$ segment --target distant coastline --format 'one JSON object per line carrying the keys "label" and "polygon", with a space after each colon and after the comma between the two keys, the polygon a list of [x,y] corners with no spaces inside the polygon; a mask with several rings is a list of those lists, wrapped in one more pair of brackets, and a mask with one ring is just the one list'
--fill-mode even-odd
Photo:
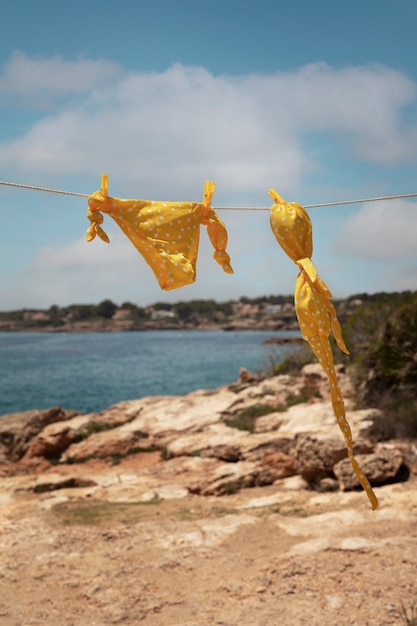
{"label": "distant coastline", "polygon": [[[213,300],[195,300],[173,303],[159,302],[144,308],[126,301],[120,307],[108,299],[96,304],[75,304],[62,307],[53,305],[47,309],[24,309],[0,313],[0,332],[40,332],[51,333],[74,332],[123,332],[161,330],[185,330],[264,331],[294,331],[299,329],[292,296],[267,296],[255,298],[242,297],[237,301],[217,302]],[[352,296],[344,300],[335,301],[339,319],[341,323],[363,300],[359,296]]]}
{"label": "distant coastline", "polygon": [[197,300],[172,304],[161,302],[145,308],[129,303],[118,306],[108,299],[96,305],[71,305],[67,307],[52,306],[48,309],[25,309],[7,312],[0,312],[0,332],[121,332],[163,330],[215,330],[234,331],[257,330],[267,331],[288,330],[298,330],[298,326],[292,296],[272,296],[256,299],[242,298],[238,301],[218,302],[211,300]]}

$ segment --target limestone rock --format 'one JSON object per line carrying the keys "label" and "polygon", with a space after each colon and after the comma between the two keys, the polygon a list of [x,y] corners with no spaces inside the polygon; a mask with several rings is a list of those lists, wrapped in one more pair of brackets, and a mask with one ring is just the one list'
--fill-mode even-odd
{"label": "limestone rock", "polygon": [[246,368],[242,367],[241,367],[239,371],[239,383],[250,383],[257,382],[259,378],[256,374],[249,372]]}
{"label": "limestone rock", "polygon": [[108,408],[104,412],[81,415],[77,415],[71,419],[59,422],[55,422],[46,426],[33,438],[28,447],[25,457],[25,461],[35,457],[43,457],[47,459],[57,459],[72,444],[76,441],[84,440],[96,433],[103,431],[111,430],[130,421],[136,416],[137,412],[132,413],[130,404],[127,402],[123,402]]}
{"label": "limestone rock", "polygon": [[244,461],[240,461],[233,463],[225,463],[218,465],[212,469],[211,473],[202,480],[193,482],[189,487],[190,492],[202,495],[221,495],[234,493],[243,488],[247,488],[270,485],[274,484],[277,480],[291,476],[295,474],[295,469],[293,460],[288,456],[281,453],[276,453],[276,455],[265,455],[262,462]]}
{"label": "limestone rock", "polygon": [[59,475],[47,475],[37,480],[33,487],[34,493],[43,493],[53,491],[60,489],[77,488],[82,488],[94,486],[96,484],[93,480],[85,478],[81,478],[77,476],[71,477],[62,476],[58,474]]}
{"label": "limestone rock", "polygon": [[[279,414],[281,422],[279,429],[279,434],[293,437],[298,434],[311,433],[326,436],[331,436],[336,439],[342,437],[337,421],[334,415],[333,408],[330,401],[319,401],[314,403],[302,403],[292,406],[286,411]],[[377,414],[376,409],[366,409],[358,411],[347,410],[347,418],[350,424],[354,441],[365,437]]]}
{"label": "limestone rock", "polygon": [[218,423],[220,417],[236,399],[236,394],[225,387],[206,391],[200,390],[181,396],[174,396],[150,397],[129,402],[129,412],[137,416],[125,428],[146,433],[151,437],[155,436],[159,438],[169,433],[180,432],[201,432],[210,424]]}
{"label": "limestone rock", "polygon": [[61,422],[56,422],[48,425],[35,436],[28,447],[25,457],[25,461],[35,457],[43,457],[47,459],[59,458],[61,454],[74,440],[77,434],[87,427],[89,421],[89,417],[85,415],[77,415],[71,419]]}
{"label": "limestone rock", "polygon": [[[0,419],[0,463],[6,461],[0,469],[0,474],[5,478],[20,476],[25,485],[29,476],[43,476],[45,481],[34,487],[32,482],[26,491],[84,488],[92,497],[137,500],[151,498],[153,493],[186,494],[216,495],[232,493],[243,488],[273,485],[280,492],[303,489],[309,484],[323,492],[338,489],[351,489],[356,485],[347,456],[346,447],[329,400],[320,399],[312,403],[298,401],[307,385],[321,390],[328,383],[319,366],[306,366],[301,377],[285,375],[176,396],[147,397],[119,403],[101,412],[82,415],[56,408],[46,412],[32,411]],[[374,410],[356,411],[347,409],[347,417],[352,429],[355,455],[365,454],[363,468],[374,484],[402,478],[405,466],[410,473],[416,465],[417,451],[408,443],[379,446],[367,440],[367,435],[378,417]],[[240,429],[249,425],[240,419],[245,408],[251,420],[249,426],[253,432]],[[61,461],[58,466],[51,467],[50,460]],[[116,474],[112,461],[119,463]],[[93,481],[85,486],[83,480]],[[55,472],[59,478],[50,477]]]}
{"label": "limestone rock", "polygon": [[398,442],[398,448],[403,452],[406,465],[409,469],[412,474],[417,475],[417,442],[404,443]]}
{"label": "limestone rock", "polygon": [[[295,452],[297,472],[309,483],[317,484],[324,478],[333,477],[334,470],[334,466],[346,457],[347,453],[345,443],[341,437],[335,438],[329,436],[321,435],[303,434],[296,437]],[[370,444],[361,441],[356,443],[354,448],[355,454],[372,451]]]}
{"label": "limestone rock", "polygon": [[[374,453],[363,455],[359,454],[356,458],[360,466],[365,473],[371,485],[376,485],[385,483],[396,478],[400,472],[404,462],[404,457],[402,452],[398,449],[381,445],[376,449]],[[339,481],[340,488],[344,491],[350,490],[360,486],[352,468],[349,459],[345,459],[334,465],[334,473]]]}
{"label": "limestone rock", "polygon": [[54,407],[47,410],[34,410],[13,414],[3,415],[0,420],[0,463],[17,461],[22,458],[29,446],[32,439],[47,425],[53,423],[68,420],[77,415],[77,411],[65,410],[59,407]]}
{"label": "limestone rock", "polygon": [[235,408],[239,408],[239,410],[247,406],[255,403],[260,404],[269,404],[276,407],[285,407],[288,396],[298,395],[303,386],[303,380],[299,377],[295,377],[285,374],[264,379],[255,384],[248,385],[239,391],[238,397],[235,396],[235,403],[229,407],[230,412]]}
{"label": "limestone rock", "polygon": [[[326,374],[323,370],[320,364],[317,362],[315,363],[310,363],[304,366],[301,371],[304,386],[318,392],[321,396],[323,398],[327,400],[330,399],[330,391],[328,378]],[[345,400],[352,397],[354,390],[350,378],[347,373],[346,368],[344,364],[336,364],[335,368],[342,393]]]}
{"label": "limestone rock", "polygon": [[242,459],[242,453],[240,448],[238,445],[230,444],[224,444],[215,445],[202,451],[200,454],[203,457],[208,458],[213,457],[223,461],[230,462],[234,463]]}
{"label": "limestone rock", "polygon": [[276,412],[258,417],[255,424],[254,431],[256,433],[272,432],[280,429],[283,423],[282,414],[281,412]]}
{"label": "limestone rock", "polygon": [[280,478],[284,478],[295,475],[297,471],[295,459],[289,455],[282,452],[273,452],[275,453],[266,454],[263,458],[261,462],[261,466],[270,468],[274,470],[276,476],[275,480]]}
{"label": "limestone rock", "polygon": [[149,444],[146,438],[142,438],[133,432],[129,431],[125,431],[120,427],[115,429],[94,433],[88,437],[77,443],[73,443],[63,454],[61,458],[62,461],[79,461],[88,458],[110,458],[116,456],[123,456],[131,452],[136,448],[138,452],[142,449],[149,448]]}
{"label": "limestone rock", "polygon": [[[240,462],[231,464],[222,464],[212,471],[210,475],[205,482],[196,485],[190,486],[190,492],[202,495],[216,495],[231,494],[243,488],[253,487],[260,484],[258,480],[260,472],[253,463],[247,462]],[[270,481],[262,484],[272,484],[273,480],[272,477]]]}
{"label": "limestone rock", "polygon": [[297,471],[307,483],[318,483],[321,479],[331,476],[333,472],[333,466],[347,455],[343,439],[324,436],[317,436],[310,434],[297,435],[295,446],[295,459]]}

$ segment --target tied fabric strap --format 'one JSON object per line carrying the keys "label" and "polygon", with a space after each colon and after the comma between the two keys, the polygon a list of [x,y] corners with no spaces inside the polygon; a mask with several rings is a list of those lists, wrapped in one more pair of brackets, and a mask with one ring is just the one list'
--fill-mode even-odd
{"label": "tied fabric strap", "polygon": [[332,331],[340,349],[347,354],[349,354],[341,334],[341,330],[334,306],[330,299],[332,295],[326,284],[318,275],[312,260],[312,227],[310,219],[304,208],[299,204],[285,202],[274,189],[269,192],[274,202],[270,210],[271,227],[279,244],[300,269],[295,286],[295,308],[303,338],[308,342],[329,380],[332,407],[340,429],[344,438],[352,468],[359,482],[364,489],[374,511],[378,506],[378,501],[367,478],[354,457],[351,429],[346,418],[344,403],[335,368],[329,337]]}
{"label": "tied fabric strap", "polygon": [[205,182],[202,217],[202,224],[207,226],[207,231],[211,242],[214,248],[213,257],[226,273],[233,274],[233,270],[230,264],[230,258],[226,251],[228,238],[226,229],[224,224],[220,219],[212,208],[211,203],[215,187],[215,183],[210,181]]}

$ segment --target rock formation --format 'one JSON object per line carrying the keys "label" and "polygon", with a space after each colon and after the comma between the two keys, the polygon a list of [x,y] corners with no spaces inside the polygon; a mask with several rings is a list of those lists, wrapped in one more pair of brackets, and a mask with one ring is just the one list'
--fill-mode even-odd
{"label": "rock formation", "polygon": [[[200,390],[181,396],[148,397],[119,403],[102,412],[83,415],[57,408],[46,411],[31,411],[0,417],[0,474],[4,476],[23,475],[27,476],[26,489],[36,491],[52,491],[65,487],[86,488],[91,496],[115,499],[122,493],[124,498],[139,500],[169,492],[177,494],[223,495],[245,488],[274,485],[281,489],[291,477],[297,477],[298,488],[313,488],[320,491],[357,489],[358,485],[346,456],[346,450],[333,414],[326,380],[319,365],[304,366],[299,377],[282,375],[262,380],[245,372],[236,384],[209,391]],[[411,442],[375,442],[367,435],[380,414],[375,410],[353,410],[349,397],[351,383],[340,365],[338,374],[347,400],[348,415],[352,428],[355,450],[373,486],[407,478],[411,472],[416,472],[416,449]],[[114,465],[123,465],[125,459],[130,459],[133,470],[116,472]]]}

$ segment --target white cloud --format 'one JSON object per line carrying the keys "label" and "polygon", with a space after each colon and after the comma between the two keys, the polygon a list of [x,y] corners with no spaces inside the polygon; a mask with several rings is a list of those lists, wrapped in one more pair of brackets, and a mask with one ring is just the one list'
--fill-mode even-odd
{"label": "white cloud", "polygon": [[375,203],[367,203],[356,213],[350,217],[342,227],[336,246],[342,252],[370,260],[390,260],[415,258],[417,254],[417,201],[394,200]]}
{"label": "white cloud", "polygon": [[107,81],[112,82],[125,73],[119,65],[106,60],[99,61],[84,59],[80,59],[73,61],[67,61],[58,55],[46,58],[39,56],[33,58],[18,50],[11,55],[9,60],[4,63],[3,71],[0,77],[0,100],[7,102],[12,98],[17,99],[21,105],[29,107],[49,105],[54,98],[78,94],[88,93],[99,86],[105,85]]}
{"label": "white cloud", "polygon": [[107,297],[105,294],[116,285],[126,289],[126,282],[133,277],[135,267],[134,263],[135,251],[125,244],[124,237],[112,236],[111,247],[98,240],[88,244],[84,238],[64,246],[54,245],[43,248],[35,255],[27,266],[3,279],[2,291],[3,301],[8,303],[8,309],[25,307],[29,301],[31,307],[49,307],[51,303],[68,304],[75,302],[97,302]]}
{"label": "white cloud", "polygon": [[292,114],[300,122],[300,126],[308,132],[332,131],[343,136],[345,141],[350,141],[358,157],[364,160],[381,164],[390,165],[416,155],[415,143],[417,136],[417,127],[407,128],[402,120],[402,109],[416,101],[417,85],[403,73],[378,64],[371,64],[341,69],[333,68],[324,63],[316,63],[302,68],[296,73],[285,78],[289,88]]}
{"label": "white cloud", "polygon": [[[411,124],[416,105],[417,85],[398,70],[372,65],[338,69],[319,62],[295,71],[261,75],[215,76],[203,68],[175,65],[161,73],[128,72],[106,61],[66,61],[59,57],[32,59],[19,52],[4,65],[0,83],[0,100],[54,104],[53,112],[42,112],[28,130],[0,144],[0,168],[9,179],[89,193],[95,189],[83,188],[86,180],[99,188],[101,173],[109,173],[110,195],[171,200],[201,200],[205,178],[218,182],[212,205],[271,206],[268,189],[274,186],[285,198],[298,200],[306,175],[318,172],[322,181],[336,171],[321,152],[320,136],[330,135],[338,141],[344,162],[363,160],[382,166],[411,164],[417,155],[416,126]],[[104,224],[111,237],[110,247],[99,241],[87,245],[86,240],[40,249],[24,268],[13,273],[2,272],[2,308],[47,307],[53,303],[96,302],[108,297],[119,303],[128,300],[144,305],[160,300],[171,301],[212,297],[218,300],[273,293],[292,293],[296,271],[277,244],[270,230],[268,213],[221,212],[229,233],[229,250],[236,275],[225,275],[211,258],[212,250],[202,229],[196,284],[173,292],[161,291],[149,267],[123,235]],[[416,283],[411,268],[416,259],[417,202],[393,201],[366,204],[346,222],[318,217],[314,235],[316,260],[335,295],[339,284],[349,292],[374,291],[380,274],[389,265],[389,280],[383,288],[411,288]],[[21,223],[34,208],[24,199],[15,201],[9,224]],[[334,199],[352,192],[351,177],[338,175],[333,181]],[[4,229],[5,255],[11,269],[18,253]],[[69,238],[80,232],[76,214],[55,230],[65,229]],[[37,233],[32,219],[31,250],[36,251]],[[341,250],[344,254],[342,269],[331,265]]]}
{"label": "white cloud", "polygon": [[[52,245],[40,249],[20,271],[0,277],[0,291],[2,295],[2,308],[13,309],[31,307],[48,308],[52,303],[67,305],[76,302],[98,302],[108,297],[118,303],[129,300],[143,306],[159,301],[175,302],[180,300],[214,298],[218,300],[238,299],[243,294],[256,297],[259,293],[292,292],[297,268],[284,274],[280,268],[286,259],[276,244],[266,215],[264,220],[259,221],[258,216],[248,215],[245,220],[236,215],[228,215],[225,219],[229,235],[229,251],[235,275],[225,274],[212,257],[213,249],[204,226],[202,226],[197,264],[197,280],[193,285],[170,291],[161,290],[155,276],[145,260],[109,218],[105,219],[104,227],[110,238],[110,246],[97,238],[89,243],[83,238],[64,245]],[[243,233],[250,231],[252,236],[250,244],[242,238]]]}
{"label": "white cloud", "polygon": [[178,64],[161,73],[125,73],[111,63],[82,60],[70,63],[58,57],[50,59],[30,59],[19,53],[6,64],[2,85],[3,90],[31,97],[37,88],[30,76],[41,75],[46,93],[83,93],[74,103],[66,102],[53,113],[38,120],[27,133],[0,145],[0,167],[8,170],[60,175],[69,173],[95,175],[107,171],[124,185],[144,188],[144,192],[157,188],[159,194],[184,193],[208,178],[215,180],[226,197],[238,193],[254,194],[276,184],[284,195],[298,188],[305,174],[318,168],[319,150],[306,153],[305,142],[312,133],[332,133],[356,154],[357,158],[387,165],[417,157],[417,127],[406,127],[402,109],[415,104],[417,86],[402,73],[382,66],[364,66],[336,69],[322,63],[313,64],[292,72],[280,72],[268,75],[215,76],[201,67],[188,67]]}
{"label": "white cloud", "polygon": [[412,265],[406,266],[402,268],[397,277],[397,290],[400,291],[408,290],[413,291],[417,291],[417,262]]}

